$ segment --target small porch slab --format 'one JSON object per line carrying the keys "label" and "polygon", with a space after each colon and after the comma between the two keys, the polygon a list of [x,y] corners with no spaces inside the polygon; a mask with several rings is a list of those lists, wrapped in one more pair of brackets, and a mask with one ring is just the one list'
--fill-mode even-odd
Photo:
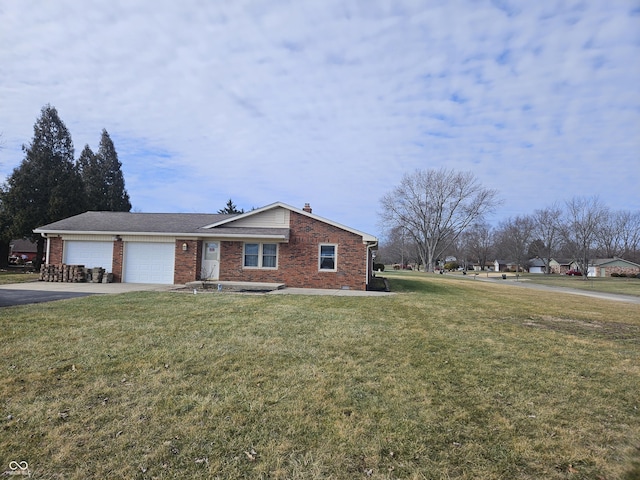
{"label": "small porch slab", "polygon": [[285,288],[287,284],[281,283],[257,282],[222,281],[195,281],[186,283],[186,287],[192,289],[200,289],[217,290],[221,288],[222,291],[233,292],[268,292]]}

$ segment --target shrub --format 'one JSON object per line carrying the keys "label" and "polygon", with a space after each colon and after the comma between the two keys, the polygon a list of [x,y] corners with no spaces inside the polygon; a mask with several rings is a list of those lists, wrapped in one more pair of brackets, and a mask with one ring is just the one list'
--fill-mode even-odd
{"label": "shrub", "polygon": [[616,272],[612,272],[610,276],[616,278],[614,277],[619,277],[620,275],[620,274]]}
{"label": "shrub", "polygon": [[385,269],[385,265],[381,263],[374,263],[374,271],[378,271],[383,272]]}
{"label": "shrub", "polygon": [[458,269],[459,265],[457,262],[448,262],[444,264],[444,269],[449,271]]}
{"label": "shrub", "polygon": [[636,276],[636,278],[640,279],[640,274],[639,272]]}
{"label": "shrub", "polygon": [[620,272],[619,277],[625,277],[626,279],[627,275],[626,273],[621,273]]}

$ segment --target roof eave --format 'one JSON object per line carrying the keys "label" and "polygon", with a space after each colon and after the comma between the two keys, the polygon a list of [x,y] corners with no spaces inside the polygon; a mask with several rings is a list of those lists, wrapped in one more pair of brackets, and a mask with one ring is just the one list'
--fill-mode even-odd
{"label": "roof eave", "polygon": [[87,231],[65,230],[51,230],[35,229],[34,232],[44,236],[57,235],[91,235],[114,236],[167,236],[187,238],[198,238],[202,237],[223,239],[227,238],[236,240],[239,239],[268,239],[288,241],[287,235],[277,234],[221,234],[214,232],[159,232],[141,232],[115,231]]}

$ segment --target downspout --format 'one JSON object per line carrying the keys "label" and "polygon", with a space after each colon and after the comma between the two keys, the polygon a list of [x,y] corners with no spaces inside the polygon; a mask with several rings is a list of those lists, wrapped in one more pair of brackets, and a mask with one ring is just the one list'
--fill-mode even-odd
{"label": "downspout", "polygon": [[371,243],[367,246],[366,263],[365,282],[366,287],[368,287],[369,283],[369,275],[370,269],[369,260],[371,256],[370,254],[371,249],[378,246],[378,241],[373,242],[375,243]]}
{"label": "downspout", "polygon": [[41,236],[45,238],[46,240],[46,249],[45,258],[41,260],[43,260],[43,264],[49,264],[50,254],[50,240],[46,233],[41,233]]}

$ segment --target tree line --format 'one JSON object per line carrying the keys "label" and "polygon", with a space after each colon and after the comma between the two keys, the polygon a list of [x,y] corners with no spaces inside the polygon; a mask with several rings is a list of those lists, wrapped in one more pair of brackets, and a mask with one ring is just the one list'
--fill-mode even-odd
{"label": "tree line", "polygon": [[35,228],[90,210],[107,211],[131,211],[131,205],[116,149],[106,129],[102,130],[98,151],[94,153],[87,144],[76,161],[71,134],[53,106],[45,105],[34,125],[34,134],[30,143],[22,146],[24,158],[0,188],[0,266],[6,266],[10,240],[17,238],[29,238],[37,243],[36,269],[40,267],[44,254],[44,237],[32,234]]}
{"label": "tree line", "polygon": [[383,263],[411,263],[423,265],[427,271],[432,271],[448,257],[455,257],[460,265],[480,265],[483,270],[488,263],[500,258],[515,263],[517,268],[526,268],[530,259],[538,258],[544,261],[546,272],[550,273],[550,259],[568,259],[577,264],[580,272],[585,273],[593,259],[618,257],[640,264],[640,211],[611,210],[597,196],[573,198],[527,214],[511,217],[492,227],[486,219],[500,203],[496,191],[483,188],[472,174],[442,169],[415,172],[404,176],[400,184],[382,198],[380,215],[381,225],[385,232],[385,240],[380,247],[377,261]]}

